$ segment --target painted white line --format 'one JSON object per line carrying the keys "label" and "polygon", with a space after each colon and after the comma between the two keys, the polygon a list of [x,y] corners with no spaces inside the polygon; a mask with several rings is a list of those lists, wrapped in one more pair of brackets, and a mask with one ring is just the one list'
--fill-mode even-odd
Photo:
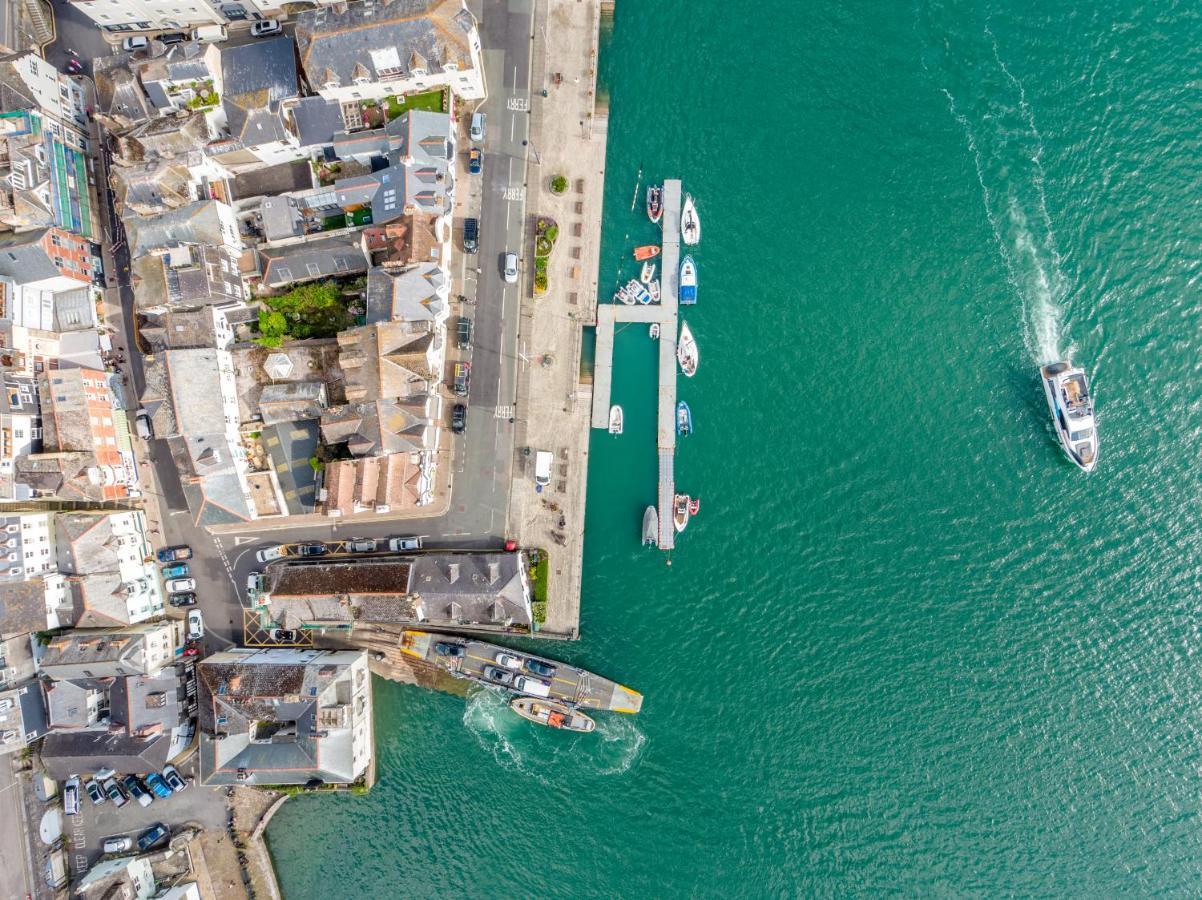
{"label": "painted white line", "polygon": [[512,204],[509,202],[507,202],[506,229],[508,230],[510,224],[510,220],[511,208]]}
{"label": "painted white line", "polygon": [[517,117],[511,117],[511,127],[510,140],[511,144],[514,140],[516,131],[516,125]]}

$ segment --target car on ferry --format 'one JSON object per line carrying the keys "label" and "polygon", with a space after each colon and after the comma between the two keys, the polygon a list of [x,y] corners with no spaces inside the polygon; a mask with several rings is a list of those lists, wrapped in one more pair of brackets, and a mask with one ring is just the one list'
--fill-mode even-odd
{"label": "car on ferry", "polygon": [[514,680],[514,673],[509,670],[490,665],[485,665],[482,670],[484,678],[493,683],[501,685],[508,686],[512,684]]}

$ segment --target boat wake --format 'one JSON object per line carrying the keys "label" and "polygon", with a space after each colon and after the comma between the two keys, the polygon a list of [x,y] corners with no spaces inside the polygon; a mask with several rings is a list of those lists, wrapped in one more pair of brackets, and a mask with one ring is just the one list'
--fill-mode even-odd
{"label": "boat wake", "polygon": [[504,692],[481,686],[468,696],[462,722],[501,768],[533,778],[543,784],[549,784],[569,760],[582,761],[585,766],[601,776],[621,775],[630,770],[640,757],[646,738],[629,716],[602,713],[594,717],[598,727],[590,734],[569,734],[526,722],[508,708],[509,695]]}
{"label": "boat wake", "polygon": [[986,213],[1010,281],[1022,304],[1025,346],[1038,364],[1060,360],[1067,281],[1063,275],[1052,222],[1047,205],[1042,157],[1045,149],[1022,84],[1001,59],[996,39],[987,25],[980,41],[953,45],[951,40],[928,23],[933,43],[923,61],[924,68],[937,70],[952,115],[963,129],[982,193]]}

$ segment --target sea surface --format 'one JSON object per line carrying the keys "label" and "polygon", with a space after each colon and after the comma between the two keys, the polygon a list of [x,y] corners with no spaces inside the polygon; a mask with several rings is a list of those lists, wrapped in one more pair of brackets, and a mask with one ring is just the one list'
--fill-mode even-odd
{"label": "sea surface", "polygon": [[[630,201],[636,178],[682,177],[701,208],[700,304],[686,315],[702,351],[697,378],[681,382],[698,430],[678,450],[679,485],[703,503],[672,557],[639,546],[641,512],[655,496],[653,344],[640,326],[619,334],[614,399],[626,408],[626,434],[592,439],[581,642],[543,648],[643,691],[641,716],[598,715],[598,734],[566,737],[522,724],[489,692],[469,700],[378,681],[375,694],[380,782],[370,796],[290,800],[267,832],[286,897],[703,897],[1202,894],[1202,634],[1199,630],[1202,492],[1202,8],[1191,2],[756,3],[752,10],[716,0],[621,2],[601,64],[611,106],[601,284],[636,273],[628,250],[656,233]],[[1069,354],[1091,372],[1101,425],[1100,467],[1088,477],[1073,468],[1053,439],[1036,364]]]}

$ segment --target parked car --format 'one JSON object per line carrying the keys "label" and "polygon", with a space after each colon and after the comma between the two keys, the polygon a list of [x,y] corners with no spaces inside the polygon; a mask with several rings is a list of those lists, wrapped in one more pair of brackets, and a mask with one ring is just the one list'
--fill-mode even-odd
{"label": "parked car", "polygon": [[160,563],[168,563],[177,562],[190,559],[193,555],[191,548],[185,545],[160,549],[157,553],[157,558]]}
{"label": "parked car", "polygon": [[269,636],[271,640],[278,643],[291,644],[296,643],[297,639],[297,634],[294,630],[274,628],[269,631]]}
{"label": "parked car", "polygon": [[517,283],[518,279],[518,258],[516,253],[510,252],[506,252],[504,258],[503,272],[506,283]]}
{"label": "parked car", "polygon": [[482,164],[483,154],[481,150],[477,148],[472,148],[469,152],[469,173],[475,175],[482,173]]}
{"label": "parked car", "polygon": [[187,563],[179,563],[168,566],[162,567],[162,576],[165,578],[172,578],[187,577],[190,573],[190,569]]}
{"label": "parked car", "polygon": [[472,323],[470,319],[466,317],[460,317],[457,324],[457,345],[459,349],[466,350],[472,349],[471,338],[472,340]]}
{"label": "parked car", "polygon": [[151,440],[153,437],[153,430],[148,415],[144,413],[138,413],[135,418],[135,428],[139,438],[143,440]]}
{"label": "parked car", "polygon": [[104,793],[95,779],[89,779],[84,786],[86,792],[93,806],[103,804],[106,800]]}
{"label": "parked car", "polygon": [[539,679],[524,675],[518,675],[513,681],[513,689],[522,693],[540,697],[548,697],[550,694],[550,684]]}
{"label": "parked car", "polygon": [[281,23],[276,19],[264,19],[256,22],[252,24],[251,33],[252,37],[262,37],[280,33],[282,29]]}
{"label": "parked car", "polygon": [[177,769],[172,765],[167,765],[164,769],[162,775],[165,782],[177,793],[185,789],[189,785],[181,776]]}
{"label": "parked car", "polygon": [[130,774],[125,776],[121,782],[123,786],[128,792],[141,806],[146,807],[150,806],[154,799],[145,787],[135,775]]}
{"label": "parked car", "polygon": [[182,658],[192,658],[200,655],[201,649],[196,646],[188,646],[182,652]]}
{"label": "parked car", "polygon": [[110,776],[101,783],[110,800],[114,802],[115,807],[119,808],[125,805],[128,801],[128,797],[125,792],[115,779],[116,778]]}
{"label": "parked car", "polygon": [[483,666],[483,673],[485,678],[495,683],[503,685],[508,685],[512,683],[514,678],[513,672],[508,670],[489,665]]}
{"label": "parked car", "polygon": [[345,548],[348,552],[357,553],[374,552],[377,548],[377,543],[375,539],[350,539],[345,542]]}
{"label": "parked car", "polygon": [[228,33],[225,25],[206,25],[193,29],[191,33],[191,39],[196,42],[201,43],[207,43],[222,42],[228,39]]}
{"label": "parked car", "polygon": [[124,39],[121,44],[122,50],[126,52],[132,52],[144,49],[149,46],[149,39],[144,36],[132,36]]}
{"label": "parked car", "polygon": [[132,848],[133,844],[132,838],[125,836],[115,836],[104,839],[102,850],[104,854],[125,852]]}
{"label": "parked car", "polygon": [[192,578],[186,577],[184,578],[176,578],[166,581],[165,586],[169,594],[170,593],[188,592],[196,590],[196,581]]}
{"label": "parked car", "polygon": [[170,787],[159,774],[152,772],[145,777],[145,783],[153,792],[158,798],[169,798],[173,792]]}
{"label": "parked car", "polygon": [[526,658],[525,662],[525,666],[527,670],[535,674],[546,677],[552,677],[556,670],[554,666],[538,660]]}
{"label": "parked car", "polygon": [[311,542],[298,545],[297,550],[301,557],[307,557],[320,556],[325,554],[329,551],[327,547],[324,543],[318,542]]}
{"label": "parked car", "polygon": [[520,670],[522,666],[522,659],[510,653],[502,652],[495,653],[495,662],[502,667],[513,670]]}
{"label": "parked car", "polygon": [[455,404],[452,410],[451,427],[452,432],[458,434],[464,433],[466,429],[466,423],[467,407],[463,404]]}
{"label": "parked car", "polygon": [[435,651],[437,655],[455,658],[463,657],[465,653],[465,648],[462,644],[440,641],[435,643]]}
{"label": "parked car", "polygon": [[194,592],[185,592],[181,593],[171,594],[168,599],[171,606],[178,608],[192,606],[196,605],[197,597]]}
{"label": "parked car", "polygon": [[472,217],[464,218],[464,234],[463,241],[464,251],[468,253],[475,253],[478,251],[479,229],[479,223],[478,219]]}
{"label": "parked car", "polygon": [[399,538],[399,537],[390,539],[388,545],[390,550],[394,552],[408,552],[422,549],[422,537]]}
{"label": "parked car", "polygon": [[188,626],[187,641],[198,641],[204,638],[204,631],[203,618],[200,610],[193,609],[188,612],[187,621]]}
{"label": "parked car", "polygon": [[482,112],[477,112],[472,115],[470,127],[470,137],[473,142],[483,142],[485,138],[486,124],[486,115]]}
{"label": "parked car", "polygon": [[188,35],[182,32],[171,32],[158,35],[157,40],[165,45],[171,45],[181,43],[188,40]]}
{"label": "parked car", "polygon": [[260,563],[264,563],[282,558],[286,554],[282,545],[276,545],[269,547],[263,548],[256,553],[256,558]]}
{"label": "parked car", "polygon": [[158,823],[140,835],[137,842],[137,845],[140,852],[146,852],[156,845],[170,834],[168,827],[162,823]]}
{"label": "parked car", "polygon": [[470,363],[463,361],[455,362],[452,389],[455,394],[461,396],[467,396],[470,389],[470,379],[471,367]]}
{"label": "parked car", "polygon": [[80,779],[76,776],[72,776],[64,783],[63,796],[63,807],[65,815],[73,816],[79,813],[79,805]]}

